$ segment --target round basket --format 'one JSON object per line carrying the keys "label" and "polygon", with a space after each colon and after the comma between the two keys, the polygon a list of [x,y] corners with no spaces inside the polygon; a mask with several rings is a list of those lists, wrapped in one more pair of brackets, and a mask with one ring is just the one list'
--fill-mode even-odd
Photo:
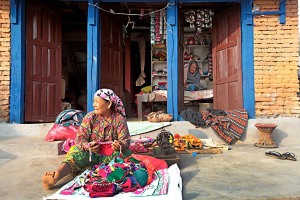
{"label": "round basket", "polygon": [[258,123],[254,126],[259,130],[260,136],[259,142],[254,144],[256,147],[269,148],[277,148],[278,146],[272,139],[271,134],[272,136],[272,133],[277,126],[276,124],[268,123]]}
{"label": "round basket", "polygon": [[259,123],[255,124],[256,128],[261,131],[267,133],[269,132],[270,133],[274,132],[273,131],[277,126],[276,124],[270,123]]}

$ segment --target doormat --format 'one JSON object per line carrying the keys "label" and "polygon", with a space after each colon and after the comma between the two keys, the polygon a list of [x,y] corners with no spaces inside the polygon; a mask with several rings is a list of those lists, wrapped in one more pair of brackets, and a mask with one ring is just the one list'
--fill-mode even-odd
{"label": "doormat", "polygon": [[149,132],[160,129],[167,126],[171,125],[171,123],[169,122],[162,122],[158,123],[145,121],[140,121],[136,122],[137,121],[133,122],[127,122],[128,128],[131,136],[137,135]]}

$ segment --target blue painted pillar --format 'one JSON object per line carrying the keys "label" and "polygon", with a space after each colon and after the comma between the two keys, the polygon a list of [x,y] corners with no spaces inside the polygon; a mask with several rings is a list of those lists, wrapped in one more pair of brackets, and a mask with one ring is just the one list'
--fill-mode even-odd
{"label": "blue painted pillar", "polygon": [[167,111],[168,113],[173,115],[173,119],[174,121],[178,120],[178,4],[177,6],[176,0],[170,0],[170,4],[167,10],[167,63],[168,69],[167,84],[168,88],[167,89],[168,98],[167,103]]}
{"label": "blue painted pillar", "polygon": [[250,118],[255,118],[255,99],[254,76],[254,40],[253,29],[252,6],[252,0],[243,0],[241,3],[241,36],[242,42],[241,46],[242,56],[242,65],[243,87],[243,97],[244,107],[247,111]]}
{"label": "blue painted pillar", "polygon": [[95,92],[99,89],[100,81],[100,54],[101,47],[100,22],[100,11],[97,7],[93,6],[97,3],[98,7],[100,1],[98,0],[88,0],[89,5],[88,6],[88,12],[87,35],[87,110],[88,112],[93,110],[93,96]]}
{"label": "blue painted pillar", "polygon": [[286,0],[281,0],[279,4],[280,21],[280,24],[285,24],[286,22]]}
{"label": "blue painted pillar", "polygon": [[10,81],[11,79],[10,88],[10,123],[24,123],[24,116],[25,86],[25,38],[25,0],[11,0],[10,2],[11,8],[10,6],[11,30],[11,68]]}

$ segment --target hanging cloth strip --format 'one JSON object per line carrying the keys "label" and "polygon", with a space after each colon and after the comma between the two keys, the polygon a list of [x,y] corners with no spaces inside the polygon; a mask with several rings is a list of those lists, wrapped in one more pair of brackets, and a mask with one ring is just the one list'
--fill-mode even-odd
{"label": "hanging cloth strip", "polygon": [[145,36],[143,34],[135,32],[133,32],[132,34],[131,32],[130,39],[133,41],[137,41],[139,46],[140,62],[140,70],[141,72],[138,79],[136,81],[136,86],[142,86],[145,82],[146,75],[144,71],[145,65],[145,48],[146,43],[145,40]]}

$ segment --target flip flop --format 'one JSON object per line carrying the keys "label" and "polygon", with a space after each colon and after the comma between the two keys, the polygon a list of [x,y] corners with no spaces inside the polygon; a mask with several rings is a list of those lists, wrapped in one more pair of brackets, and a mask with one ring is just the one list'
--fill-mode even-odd
{"label": "flip flop", "polygon": [[293,153],[287,152],[282,154],[278,152],[274,151],[271,151],[264,153],[268,156],[283,160],[290,160],[295,161],[297,160],[295,154]]}
{"label": "flip flop", "polygon": [[295,161],[297,161],[296,157],[294,153],[287,152],[282,154],[282,158],[285,159]]}
{"label": "flip flop", "polygon": [[274,151],[268,151],[270,152],[265,152],[266,155],[272,157],[279,159],[283,159],[282,154],[278,152]]}

